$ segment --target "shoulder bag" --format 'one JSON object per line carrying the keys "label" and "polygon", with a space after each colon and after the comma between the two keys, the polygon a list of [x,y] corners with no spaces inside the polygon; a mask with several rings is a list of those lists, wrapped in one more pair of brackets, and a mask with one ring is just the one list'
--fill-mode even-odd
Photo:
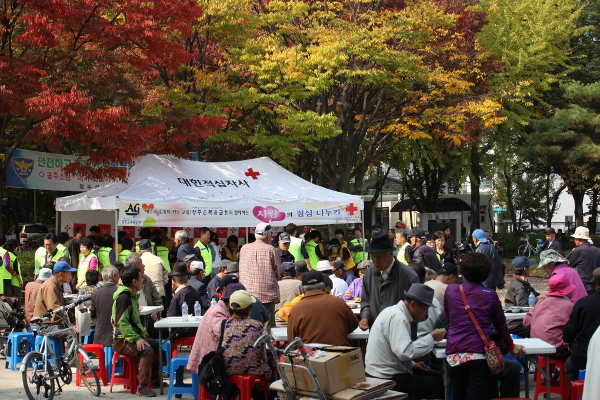
{"label": "shoulder bag", "polygon": [[495,343],[494,341],[488,341],[477,322],[469,305],[464,290],[462,283],[459,287],[465,308],[484,343],[484,352],[488,366],[492,374],[497,374],[503,371],[504,367],[504,363],[501,351]]}
{"label": "shoulder bag", "polygon": [[227,378],[226,367],[223,357],[224,348],[222,347],[222,343],[225,329],[226,319],[222,320],[219,343],[216,351],[209,352],[203,357],[198,369],[198,376],[200,385],[209,393],[216,396],[228,393],[230,385]]}

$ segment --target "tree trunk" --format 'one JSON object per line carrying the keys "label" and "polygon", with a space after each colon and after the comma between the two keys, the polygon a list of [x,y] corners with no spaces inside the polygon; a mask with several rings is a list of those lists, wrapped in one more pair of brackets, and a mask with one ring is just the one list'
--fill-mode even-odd
{"label": "tree trunk", "polygon": [[476,229],[480,229],[480,219],[479,215],[480,211],[480,192],[481,170],[479,151],[477,144],[474,144],[471,149],[471,180],[470,184],[471,190],[471,225],[470,223],[471,233]]}
{"label": "tree trunk", "polygon": [[596,229],[598,213],[598,200],[599,190],[597,189],[593,189],[592,192],[592,202],[590,208],[590,217],[588,221],[588,226],[590,233],[596,233]]}
{"label": "tree trunk", "polygon": [[575,212],[574,210],[575,218],[575,227],[583,226],[583,203],[585,194],[585,190],[573,190],[572,188],[571,192],[575,205]]}
{"label": "tree trunk", "polygon": [[551,227],[552,223],[552,218],[555,213],[556,213],[556,209],[558,201],[558,199],[561,193],[566,189],[566,185],[561,185],[554,194],[551,199],[551,204],[549,212],[547,218],[547,227]]}
{"label": "tree trunk", "polygon": [[387,170],[385,172],[381,171],[378,175],[378,179],[375,188],[375,192],[373,197],[365,206],[365,212],[364,210],[365,215],[371,215],[373,207],[375,207],[380,196],[383,196],[383,188],[388,176],[392,166],[388,166]]}
{"label": "tree trunk", "polygon": [[516,232],[518,228],[517,219],[514,208],[513,195],[512,180],[512,176],[507,172],[507,168],[505,168],[505,174],[504,172],[506,191],[507,201],[507,205],[508,211],[511,217],[512,232]]}

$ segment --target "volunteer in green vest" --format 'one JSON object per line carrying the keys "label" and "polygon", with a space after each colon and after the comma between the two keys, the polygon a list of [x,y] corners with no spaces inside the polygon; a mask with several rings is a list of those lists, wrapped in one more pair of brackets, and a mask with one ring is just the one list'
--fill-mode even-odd
{"label": "volunteer in green vest", "polygon": [[336,229],[335,233],[335,237],[338,241],[339,245],[336,249],[331,251],[330,261],[335,261],[339,257],[344,264],[346,270],[353,269],[356,265],[349,249],[348,248],[348,243],[344,239],[344,229]]}
{"label": "volunteer in green vest", "polygon": [[169,251],[168,247],[164,246],[162,246],[163,239],[159,236],[155,236],[152,241],[155,246],[156,254],[158,257],[162,259],[165,265],[166,270],[171,273],[171,268],[169,260]]}
{"label": "volunteer in green vest", "polygon": [[350,241],[349,249],[350,249],[352,256],[354,260],[355,264],[358,264],[364,260],[369,256],[364,251],[364,247],[365,241],[362,237],[362,230],[358,227],[354,229],[354,239]]}
{"label": "volunteer in green vest", "polygon": [[66,257],[70,257],[68,247],[67,249],[66,244],[69,240],[69,234],[66,232],[60,232],[57,236],[57,244],[56,246],[59,251],[63,253]]}
{"label": "volunteer in green vest", "polygon": [[103,268],[104,268],[114,263],[117,259],[114,249],[114,238],[109,234],[103,236],[103,245],[98,251],[98,255],[97,255],[100,266],[98,271],[101,275]]}
{"label": "volunteer in green vest", "polygon": [[[139,244],[141,240],[147,239],[151,241],[152,237],[152,230],[150,230],[150,228],[145,227],[140,230],[139,235],[141,239],[136,244],[136,253],[140,254]],[[151,242],[152,254],[156,255],[155,247],[154,243]]]}
{"label": "volunteer in green vest", "polygon": [[89,238],[83,238],[80,242],[80,257],[79,264],[77,270],[77,282],[76,289],[78,290],[82,287],[86,285],[85,280],[86,272],[89,270],[98,270],[99,266],[99,263],[96,255],[92,252],[94,245],[93,241]]}
{"label": "volunteer in green vest", "polygon": [[395,238],[398,249],[397,257],[398,261],[408,266],[410,263],[407,258],[407,251],[411,250],[407,248],[413,248],[408,241],[408,233],[404,230],[398,230],[395,234]]}
{"label": "volunteer in green vest", "polygon": [[0,235],[0,295],[5,295],[5,292],[11,292],[11,281],[12,275],[7,268],[10,263],[10,257],[7,251],[4,247],[6,244],[6,239],[5,235]]}
{"label": "volunteer in green vest", "polygon": [[320,250],[321,248],[320,244],[321,240],[321,232],[317,230],[313,230],[304,237],[308,237],[309,241],[305,245],[309,258],[310,264],[310,268],[316,270],[317,263],[321,260],[327,260],[330,258]]}
{"label": "volunteer in green vest", "polygon": [[34,258],[34,271],[36,278],[39,273],[39,270],[45,266],[47,262],[53,261],[56,262],[62,257],[66,257],[66,255],[58,249],[57,245],[58,243],[58,239],[56,235],[51,232],[44,237],[43,242],[43,246],[36,250]]}
{"label": "volunteer in green vest", "polygon": [[290,245],[289,251],[294,257],[296,261],[300,261],[304,260],[308,266],[310,262],[309,256],[305,246],[305,242],[296,235],[298,235],[297,226],[291,223],[286,226],[285,230],[289,235],[291,240]]}
{"label": "volunteer in green vest", "polygon": [[118,260],[120,262],[125,265],[127,255],[128,255],[132,252],[133,244],[133,239],[128,237],[124,237],[121,242],[122,246],[122,250],[119,255]]}
{"label": "volunteer in green vest", "polygon": [[204,262],[205,272],[207,277],[211,276],[212,270],[213,253],[212,252],[210,243],[211,241],[211,233],[210,228],[204,227],[200,229],[200,240],[197,241],[194,247],[200,256],[200,261]]}
{"label": "volunteer in green vest", "polygon": [[21,289],[22,283],[21,268],[15,251],[18,246],[18,242],[13,239],[7,241],[4,245],[5,252],[3,256],[3,267],[0,274],[2,274],[3,292],[4,296],[9,297],[21,297]]}

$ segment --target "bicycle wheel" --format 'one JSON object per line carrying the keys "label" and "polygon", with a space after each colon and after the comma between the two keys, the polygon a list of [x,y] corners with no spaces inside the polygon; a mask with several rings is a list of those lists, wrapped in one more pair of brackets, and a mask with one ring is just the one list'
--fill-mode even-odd
{"label": "bicycle wheel", "polygon": [[518,250],[518,254],[519,256],[523,256],[528,257],[529,255],[529,249],[527,245],[521,245]]}
{"label": "bicycle wheel", "polygon": [[[54,379],[48,379],[49,376],[53,375],[53,370],[51,365],[48,361],[44,361],[44,358],[42,354],[38,352],[30,352],[25,357],[23,361],[24,367],[22,374],[22,378],[25,392],[30,400],[52,400],[55,392],[55,383]],[[47,372],[44,371],[44,363],[46,367]]]}
{"label": "bicycle wheel", "polygon": [[92,395],[97,396],[101,395],[101,388],[99,378],[97,372],[95,368],[90,369],[90,366],[85,363],[80,363],[79,357],[75,356],[75,364],[78,371],[81,377],[83,383],[88,389]]}

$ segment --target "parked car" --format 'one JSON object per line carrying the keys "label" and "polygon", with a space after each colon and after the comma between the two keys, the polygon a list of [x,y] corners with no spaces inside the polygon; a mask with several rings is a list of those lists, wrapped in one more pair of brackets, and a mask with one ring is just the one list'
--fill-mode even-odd
{"label": "parked car", "polygon": [[21,245],[28,247],[33,247],[37,245],[42,243],[44,237],[50,232],[49,228],[45,225],[41,224],[23,224],[18,226],[14,226],[9,229],[6,235],[6,240],[14,239],[18,241]]}

